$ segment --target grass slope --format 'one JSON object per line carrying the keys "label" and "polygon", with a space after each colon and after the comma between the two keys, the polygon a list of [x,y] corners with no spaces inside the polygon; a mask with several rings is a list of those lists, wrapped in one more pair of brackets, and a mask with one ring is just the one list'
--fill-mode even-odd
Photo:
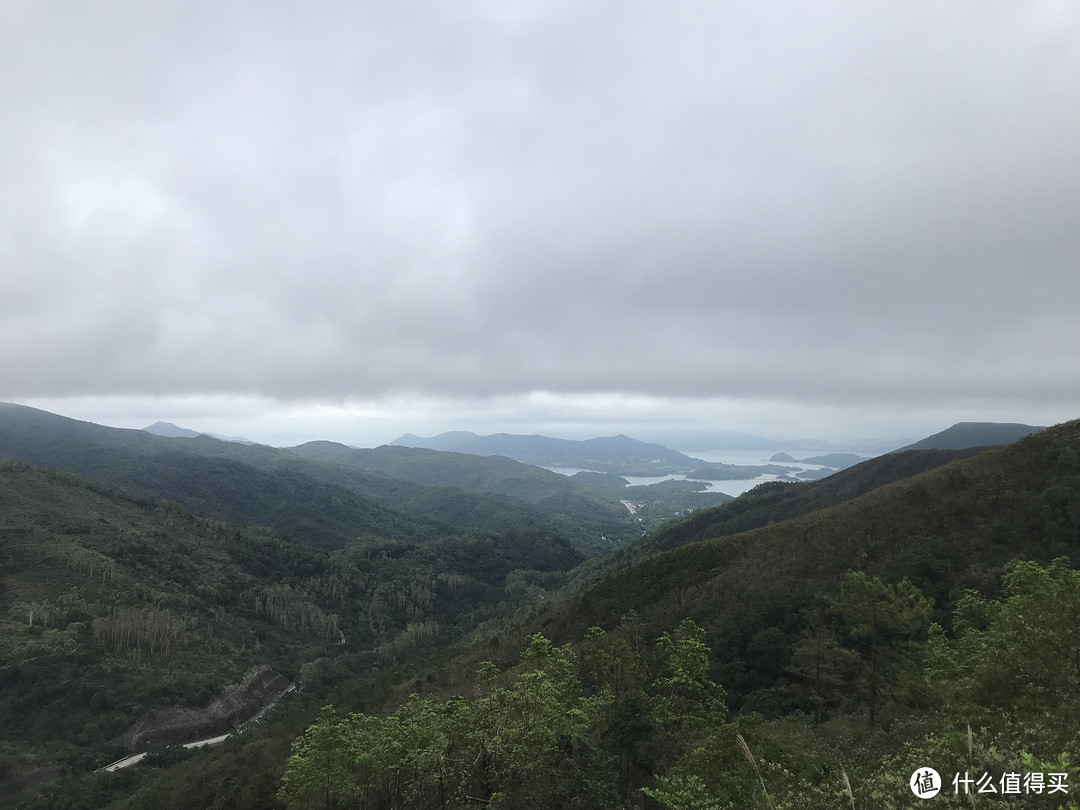
{"label": "grass slope", "polygon": [[657,553],[704,539],[731,535],[794,518],[847,501],[880,487],[981,452],[984,448],[947,451],[937,450],[899,452],[871,459],[821,480],[810,482],[771,482],[760,485],[736,498],[711,508],[701,508],[681,520],[661,524],[659,529],[606,556],[589,560],[577,570],[568,582],[567,592],[575,592],[603,577],[624,569]]}

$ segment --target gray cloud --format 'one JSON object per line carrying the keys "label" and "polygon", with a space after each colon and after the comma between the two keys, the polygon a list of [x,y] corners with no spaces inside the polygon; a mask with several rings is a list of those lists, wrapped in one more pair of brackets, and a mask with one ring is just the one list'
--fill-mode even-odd
{"label": "gray cloud", "polygon": [[1080,394],[1080,272],[1080,55],[1080,14],[1071,3],[1046,1],[988,7],[984,4],[618,3],[216,4],[4,3],[0,32],[0,395],[6,398],[219,395],[305,401],[386,398],[399,393],[460,398],[613,392],[650,397],[803,400],[842,408],[885,403],[922,407],[941,400],[1071,406]]}

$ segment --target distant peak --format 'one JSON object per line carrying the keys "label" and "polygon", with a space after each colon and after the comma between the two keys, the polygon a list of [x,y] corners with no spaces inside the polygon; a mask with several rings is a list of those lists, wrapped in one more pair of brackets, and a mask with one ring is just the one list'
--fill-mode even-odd
{"label": "distant peak", "polygon": [[1013,423],[973,422],[960,422],[945,430],[899,449],[903,450],[938,449],[961,449],[986,446],[998,446],[1010,444],[1032,433],[1045,430],[1045,427]]}
{"label": "distant peak", "polygon": [[145,431],[160,436],[174,438],[194,438],[202,434],[197,431],[184,428],[170,422],[158,421],[142,429]]}

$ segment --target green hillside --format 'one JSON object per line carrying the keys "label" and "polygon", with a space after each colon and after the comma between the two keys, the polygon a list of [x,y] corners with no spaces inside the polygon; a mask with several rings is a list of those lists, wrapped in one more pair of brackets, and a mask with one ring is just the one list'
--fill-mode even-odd
{"label": "green hillside", "polygon": [[[1009,447],[991,450],[872,490],[865,495],[776,524],[685,545],[647,559],[594,585],[547,616],[543,627],[558,640],[573,638],[590,625],[610,626],[632,609],[658,630],[688,616],[708,624],[711,639],[728,652],[746,653],[746,674],[737,673],[740,664],[733,658],[726,687],[744,695],[769,688],[760,676],[761,663],[748,650],[756,632],[784,625],[813,603],[816,594],[838,584],[845,571],[856,568],[891,581],[908,578],[945,610],[965,587],[995,594],[1004,563],[1019,557],[1044,560],[1077,554],[1080,519],[1080,463],[1073,464],[1080,449],[1080,421],[1030,436]],[[682,531],[700,532],[695,523],[742,512],[741,498],[706,515],[691,517],[684,525],[657,534],[657,544],[673,541]],[[802,490],[824,498],[826,482],[842,491],[846,475],[853,478],[859,466]],[[779,492],[794,488],[800,485],[776,485]],[[931,457],[912,457],[922,464]]]}
{"label": "green hillside", "polygon": [[1046,428],[1014,423],[974,422],[962,422],[900,449],[900,451],[930,449],[957,449],[1006,445]]}
{"label": "green hillside", "polygon": [[289,449],[302,457],[330,461],[396,478],[436,487],[456,487],[472,493],[491,494],[513,497],[540,509],[560,521],[559,526],[567,534],[578,535],[583,526],[591,526],[594,534],[621,537],[627,534],[627,512],[614,491],[588,487],[569,477],[501,456],[485,456],[398,446],[383,446],[372,449],[355,449],[335,442],[317,441]]}
{"label": "green hillside", "polygon": [[[612,574],[662,551],[668,550],[700,540],[731,535],[791,519],[847,501],[883,486],[982,452],[983,447],[961,450],[931,450],[898,452],[867,460],[846,470],[812,482],[766,482],[745,493],[718,506],[702,508],[702,503],[688,502],[687,506],[697,507],[693,513],[677,521],[655,523],[658,529],[605,556],[591,559],[576,570],[566,585],[567,591],[574,592],[604,576]],[[666,482],[684,484],[690,482]]]}
{"label": "green hillside", "polygon": [[[621,569],[573,593],[603,566],[540,527],[410,538],[366,535],[328,552],[259,528],[238,529],[153,498],[13,463],[3,468],[0,520],[0,713],[0,802],[42,807],[170,808],[229,807],[562,808],[899,808],[912,806],[907,779],[919,765],[951,772],[1046,772],[1079,784],[1080,673],[1074,662],[1080,639],[1080,421],[975,454],[919,451],[870,460],[820,482],[766,485],[721,507],[697,512],[614,556]],[[121,752],[124,736],[149,710],[172,706],[198,710],[259,665],[308,685],[267,723],[213,750],[164,754],[117,776],[87,773]],[[979,806],[1064,807],[1064,797],[1044,793],[1015,799],[978,798]],[[964,795],[942,795],[939,806],[970,807]],[[358,471],[326,463],[338,476]]]}
{"label": "green hillside", "polygon": [[391,444],[488,456],[503,456],[536,466],[579,468],[625,475],[657,475],[685,473],[701,462],[662,445],[642,442],[623,435],[600,437],[584,440],[567,440],[538,435],[498,434],[484,436],[459,431],[428,438],[406,435]]}
{"label": "green hillside", "polygon": [[[497,494],[522,500],[548,515],[548,526],[565,536],[580,537],[585,532],[614,540],[627,539],[628,511],[622,500],[635,504],[631,522],[644,530],[652,529],[694,510],[712,507],[730,500],[731,496],[716,492],[706,492],[702,482],[674,480],[645,485],[629,486],[627,480],[611,473],[581,472],[567,476],[501,456],[488,456],[391,445],[370,449],[355,449],[338,443],[318,441],[291,448],[296,455],[330,461],[418,483],[436,486],[454,486],[477,494]],[[585,545],[589,550],[608,551],[613,543]]]}
{"label": "green hillside", "polygon": [[[456,486],[472,492],[492,492],[519,497],[533,503],[541,503],[547,499],[564,498],[588,489],[576,485],[569,477],[501,456],[487,456],[387,445],[372,449],[359,449],[332,442],[317,441],[290,448],[297,455],[331,461],[403,479],[436,486]],[[607,498],[600,501],[615,514],[626,514],[617,499]]]}
{"label": "green hillside", "polygon": [[[1033,773],[1077,785],[1080,740],[1074,733],[1080,713],[1080,623],[1080,422],[1073,422],[867,492],[849,501],[751,531],[683,545],[616,573],[509,633],[401,685],[428,697],[401,705],[385,719],[326,712],[297,743],[278,800],[302,807],[328,766],[342,768],[326,806],[466,807],[477,798],[497,807],[560,807],[576,801],[594,807],[909,807],[914,799],[907,780],[918,766],[935,765],[950,780],[953,773]],[[431,770],[417,770],[414,758],[320,760],[329,745],[378,747],[414,735],[422,723],[439,730],[422,744]],[[980,806],[1064,807],[1069,796],[1043,793],[977,797]],[[939,806],[968,807],[973,800],[949,786]],[[386,767],[410,776],[405,783],[379,783]],[[533,713],[545,733],[513,720]],[[469,671],[497,680],[471,683]]]}
{"label": "green hillside", "polygon": [[850,500],[883,486],[976,454],[984,448],[958,450],[931,450],[899,452],[870,459],[819,481],[799,483],[766,483],[755,488],[733,502],[713,509],[701,511],[678,523],[666,527],[638,544],[647,554],[670,549],[698,540],[729,535],[790,519]]}
{"label": "green hillside", "polygon": [[[132,751],[132,727],[160,711],[199,713],[256,667],[268,667],[290,681],[306,680],[308,694],[316,694],[323,684],[445,646],[486,623],[504,621],[540,602],[583,557],[563,540],[535,528],[442,537],[419,544],[367,535],[329,553],[258,527],[240,529],[190,512],[183,506],[70,475],[7,462],[0,466],[0,806],[40,792],[58,799],[138,777],[90,777],[91,770]],[[244,717],[230,715],[191,726],[206,736],[226,730]]]}
{"label": "green hillside", "polygon": [[327,548],[339,547],[360,534],[369,533],[404,539],[426,539],[472,531],[506,531],[516,527],[539,527],[561,534],[588,551],[608,550],[613,543],[637,535],[626,514],[604,503],[575,497],[550,498],[541,506],[501,492],[469,492],[457,486],[418,483],[348,465],[303,458],[285,449],[225,442],[202,436],[193,439],[160,437],[142,431],[116,429],[74,420],[22,406],[0,403],[0,457],[66,470],[180,502],[194,510],[232,523],[265,525],[303,541]]}

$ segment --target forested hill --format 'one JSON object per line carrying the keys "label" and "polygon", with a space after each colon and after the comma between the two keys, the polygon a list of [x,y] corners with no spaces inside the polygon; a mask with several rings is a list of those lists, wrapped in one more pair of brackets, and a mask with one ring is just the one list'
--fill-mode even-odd
{"label": "forested hill", "polygon": [[766,482],[719,506],[700,509],[679,520],[664,524],[660,528],[605,556],[590,560],[575,572],[566,588],[576,590],[604,576],[626,568],[655,554],[701,540],[731,535],[774,524],[842,503],[886,485],[982,452],[986,448],[970,448],[962,450],[928,450],[896,452],[871,459],[820,480],[808,482]]}
{"label": "forested hill", "polygon": [[[635,546],[635,554],[662,550],[551,605],[553,593],[591,563],[563,539],[536,527],[411,539],[364,536],[328,552],[263,529],[228,526],[169,503],[68,476],[9,463],[0,470],[0,714],[0,789],[40,798],[36,807],[189,808],[501,808],[809,808],[910,806],[908,779],[915,767],[1065,773],[1078,786],[1080,682],[1073,655],[1080,643],[1080,420],[984,451],[918,451],[874,459],[816,483],[767,485],[719,509],[700,512]],[[92,777],[119,733],[162,702],[194,709],[257,660],[306,685],[292,710],[213,751],[169,754],[121,777]],[[374,473],[267,448],[238,448],[198,457],[270,472],[296,464],[414,492],[443,490]],[[61,423],[55,452],[80,458],[147,459],[169,454],[139,438],[121,437],[121,453],[104,441],[72,441],[82,428]],[[0,417],[0,447],[26,452],[37,411],[24,423]],[[411,451],[390,449],[378,463],[407,463]],[[1046,794],[1014,806],[1058,808]],[[176,439],[218,449],[220,441]],[[217,657],[199,675],[200,655]]]}
{"label": "forested hill", "polygon": [[779,652],[786,648],[818,593],[836,588],[845,571],[853,568],[893,581],[908,578],[943,610],[953,605],[965,587],[995,594],[1003,565],[1017,557],[1048,561],[1062,554],[1080,563],[1080,420],[1028,436],[1013,445],[984,452],[873,490],[857,498],[789,520],[737,534],[687,544],[658,555],[597,583],[546,616],[541,625],[559,641],[575,637],[590,625],[610,626],[633,609],[655,630],[687,616],[706,624],[713,644],[735,654],[721,668],[729,670],[725,685],[744,695],[769,689],[763,674],[769,654],[760,648],[757,634],[786,627]]}
{"label": "forested hill", "polygon": [[569,499],[537,506],[517,497],[496,492],[467,492],[458,487],[423,484],[336,463],[301,457],[290,451],[261,445],[242,445],[202,436],[195,438],[166,438],[138,430],[123,430],[70,419],[23,406],[0,403],[0,457],[59,468],[176,501],[196,511],[239,525],[261,524],[325,548],[338,547],[363,533],[417,541],[478,530],[500,532],[523,526],[537,526],[559,533],[587,550],[607,549],[613,541],[638,535],[627,516],[601,500]]}
{"label": "forested hill", "polygon": [[[517,629],[406,679],[401,690],[421,693],[385,718],[343,715],[328,708],[296,743],[278,797],[287,807],[302,807],[319,795],[328,807],[345,807],[361,798],[371,807],[466,807],[479,800],[496,807],[554,808],[585,800],[590,807],[711,808],[760,807],[907,807],[912,800],[910,776],[918,767],[936,767],[942,774],[1031,773],[1072,787],[1080,781],[1075,720],[1080,716],[1080,680],[1074,660],[1080,645],[1080,571],[1080,421],[1062,425],[872,490],[852,500],[748,532],[682,545],[610,576]],[[979,806],[1064,807],[1065,797],[1030,791],[1015,803],[1007,796],[979,796]],[[415,739],[421,728],[438,730],[422,747],[393,754],[393,739]],[[942,797],[942,806],[970,806],[963,794]],[[408,775],[405,782],[385,781],[388,774]],[[386,750],[385,761],[362,753]],[[340,774],[327,792],[327,774]]]}
{"label": "forested hill", "polygon": [[968,422],[963,422],[902,448],[898,452],[910,450],[935,449],[957,449],[1006,445],[1046,428],[1014,423]]}
{"label": "forested hill", "polygon": [[667,550],[699,540],[729,535],[794,518],[850,500],[878,488],[979,453],[986,449],[981,447],[956,450],[916,450],[892,453],[867,460],[817,481],[792,483],[786,482],[760,485],[732,502],[712,509],[702,510],[683,520],[666,527],[636,543],[650,553]]}
{"label": "forested hill", "polygon": [[482,436],[467,432],[458,431],[427,438],[406,434],[390,444],[481,455],[499,455],[537,466],[579,468],[628,475],[678,474],[689,472],[703,462],[659,444],[642,442],[623,435],[582,440],[566,440],[537,435],[497,434]]}
{"label": "forested hill", "polygon": [[592,519],[605,515],[613,532],[625,532],[626,508],[619,502],[617,489],[593,487],[581,484],[580,480],[501,456],[486,456],[399,446],[383,446],[372,449],[359,449],[329,441],[317,441],[290,448],[293,453],[308,458],[326,460],[414,482],[435,486],[454,486],[472,492],[508,495],[547,509],[575,513],[581,518],[589,514]]}
{"label": "forested hill", "polygon": [[[444,647],[485,623],[506,622],[541,601],[583,557],[565,541],[537,529],[515,529],[499,534],[478,532],[416,544],[371,536],[355,540],[331,553],[257,527],[242,528],[194,514],[174,503],[60,472],[0,461],[0,807],[103,807],[103,797],[126,788],[140,775],[94,776],[93,770],[139,749],[130,747],[149,737],[179,744],[231,730],[259,707],[210,716],[208,707],[255,668],[266,667],[309,690]],[[170,715],[184,718],[180,729],[154,719]],[[289,740],[280,740],[275,750],[283,756]]]}

